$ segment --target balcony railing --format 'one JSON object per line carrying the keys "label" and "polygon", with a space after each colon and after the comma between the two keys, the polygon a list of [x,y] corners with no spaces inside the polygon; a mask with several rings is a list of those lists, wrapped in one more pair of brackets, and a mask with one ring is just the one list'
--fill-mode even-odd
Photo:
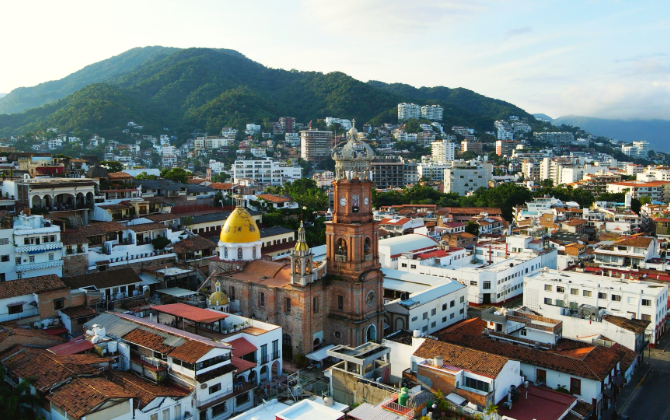
{"label": "balcony railing", "polygon": [[29,245],[17,246],[15,249],[15,253],[20,253],[27,252],[32,254],[54,250],[62,249],[63,246],[61,242],[50,242],[46,243],[33,245]]}
{"label": "balcony railing", "polygon": [[281,358],[281,352],[279,351],[274,351],[276,352],[272,352],[272,360],[275,360]]}
{"label": "balcony railing", "polygon": [[54,261],[49,261],[37,263],[33,263],[16,265],[16,272],[23,272],[33,270],[49,268],[61,266],[63,265],[63,260],[56,260]]}
{"label": "balcony railing", "polygon": [[265,354],[263,355],[261,355],[259,359],[260,360],[260,364],[264,364],[269,362],[269,355]]}

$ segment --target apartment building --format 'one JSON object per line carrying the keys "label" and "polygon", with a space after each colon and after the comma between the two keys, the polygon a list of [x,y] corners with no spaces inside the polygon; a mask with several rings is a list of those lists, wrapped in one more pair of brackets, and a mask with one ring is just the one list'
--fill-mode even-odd
{"label": "apartment building", "polygon": [[641,197],[647,196],[651,198],[652,201],[657,201],[666,202],[670,201],[670,181],[652,181],[648,182],[640,181],[620,181],[622,182],[611,183],[607,185],[607,192],[614,193],[619,193],[626,192],[631,194],[633,198],[639,199]]}
{"label": "apartment building", "polygon": [[13,238],[11,244],[2,242],[7,254],[2,255],[2,267],[0,275],[5,280],[13,280],[54,274],[61,278],[63,263],[63,245],[59,226],[52,225],[49,221],[38,215],[31,216],[20,215],[14,223],[12,229],[3,229],[8,238],[10,230]]}
{"label": "apartment building", "polygon": [[450,141],[445,139],[440,141],[435,141],[431,143],[431,150],[432,160],[438,163],[444,163],[455,160],[455,153],[456,145]]}
{"label": "apartment building", "polygon": [[517,145],[521,144],[520,142],[511,140],[497,140],[496,143],[496,154],[499,156],[512,156],[513,152]]}
{"label": "apartment building", "polygon": [[478,155],[483,153],[483,145],[481,142],[474,140],[463,140],[461,143],[461,152],[466,152],[470,151]]}
{"label": "apartment building", "polygon": [[438,105],[425,105],[421,107],[421,117],[433,121],[441,121],[443,118],[443,108]]}
{"label": "apartment building", "polygon": [[614,315],[621,317],[651,321],[647,329],[651,344],[657,344],[666,329],[668,289],[667,283],[646,281],[575,272],[566,272],[545,268],[538,272],[526,275],[524,279],[524,288],[523,305],[548,317],[562,312],[562,308],[580,309],[585,308],[595,316]]}
{"label": "apartment building", "polygon": [[373,173],[373,180],[375,183],[377,189],[396,188],[406,185],[404,175],[405,164],[401,158],[391,157],[375,157],[371,164],[371,168]]}
{"label": "apartment building", "polygon": [[311,163],[318,163],[330,157],[331,150],[334,145],[334,135],[332,131],[308,130],[300,131],[300,139],[301,137],[300,148],[301,158]]}
{"label": "apartment building", "polygon": [[503,120],[495,121],[494,126],[497,132],[497,140],[503,140],[510,141],[514,139],[514,132],[512,128],[508,122]]}
{"label": "apartment building", "polygon": [[421,163],[416,166],[417,175],[418,179],[425,179],[435,181],[442,181],[444,178],[444,171],[451,166],[451,162],[442,162],[444,163],[435,162],[424,157],[421,162]]}
{"label": "apartment building", "polygon": [[569,132],[534,132],[533,134],[535,139],[538,141],[551,143],[555,144],[568,143],[572,143],[575,139],[573,134]]}
{"label": "apartment building", "polygon": [[270,158],[251,160],[236,160],[232,166],[233,174],[233,183],[238,183],[245,179],[253,179],[256,184],[265,185],[280,186],[287,182],[292,182],[302,177],[302,168],[298,166],[287,166],[285,162],[277,162]]}
{"label": "apartment building", "polygon": [[418,105],[410,103],[399,103],[398,106],[398,121],[403,122],[409,119],[419,119],[421,115],[421,107]]}
{"label": "apartment building", "polygon": [[645,262],[651,259],[656,255],[657,247],[657,242],[655,237],[630,236],[628,237],[622,237],[599,247],[594,250],[596,263],[600,264],[604,267],[618,268],[623,267],[639,267],[643,266]]}
{"label": "apartment building", "polygon": [[488,188],[488,184],[492,177],[492,164],[488,162],[464,161],[451,161],[449,167],[444,169],[444,193],[457,193],[460,195],[465,195],[469,192],[473,192],[482,187]]}

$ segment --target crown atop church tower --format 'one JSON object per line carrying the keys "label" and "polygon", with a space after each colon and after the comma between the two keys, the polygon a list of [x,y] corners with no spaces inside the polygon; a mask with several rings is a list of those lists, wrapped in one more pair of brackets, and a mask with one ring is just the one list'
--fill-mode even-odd
{"label": "crown atop church tower", "polygon": [[335,179],[352,179],[357,178],[363,180],[372,180],[371,163],[375,156],[374,152],[370,146],[358,138],[358,132],[355,127],[355,120],[352,120],[352,127],[347,134],[347,141],[339,144],[333,149],[332,156],[335,162]]}

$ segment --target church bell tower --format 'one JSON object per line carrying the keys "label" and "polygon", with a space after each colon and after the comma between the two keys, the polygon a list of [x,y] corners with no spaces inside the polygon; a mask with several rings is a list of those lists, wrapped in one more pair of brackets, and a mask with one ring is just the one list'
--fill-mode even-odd
{"label": "church bell tower", "polygon": [[333,342],[355,346],[370,341],[379,341],[383,334],[383,277],[378,257],[378,223],[374,220],[372,212],[372,193],[373,187],[371,163],[374,158],[374,153],[371,147],[359,139],[357,130],[354,125],[347,134],[347,140],[334,148],[332,156],[335,161],[334,198],[333,221],[326,223],[327,270],[331,279],[329,323],[332,330]]}

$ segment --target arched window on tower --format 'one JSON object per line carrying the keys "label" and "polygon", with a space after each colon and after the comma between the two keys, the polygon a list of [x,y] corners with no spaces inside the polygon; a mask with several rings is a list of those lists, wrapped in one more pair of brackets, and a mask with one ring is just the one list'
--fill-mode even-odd
{"label": "arched window on tower", "polygon": [[239,247],[237,252],[238,256],[237,258],[238,260],[242,260],[243,258],[243,251],[241,247]]}
{"label": "arched window on tower", "polygon": [[224,247],[224,254],[223,258],[226,259],[228,259],[228,248],[226,247]]}
{"label": "arched window on tower", "polygon": [[257,250],[255,246],[254,245],[252,254],[254,261],[257,257]]}
{"label": "arched window on tower", "polygon": [[337,240],[337,245],[335,253],[336,253],[336,261],[345,262],[347,261],[347,246],[346,242],[344,238],[341,238]]}
{"label": "arched window on tower", "polygon": [[371,241],[369,237],[367,237],[365,238],[364,247],[364,253],[367,254],[371,253],[372,252]]}

